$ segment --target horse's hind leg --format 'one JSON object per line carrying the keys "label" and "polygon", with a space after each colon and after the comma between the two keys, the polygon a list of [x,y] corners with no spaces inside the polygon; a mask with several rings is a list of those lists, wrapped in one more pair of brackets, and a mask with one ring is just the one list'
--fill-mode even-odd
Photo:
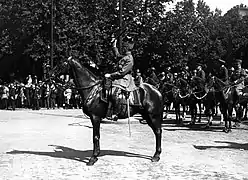
{"label": "horse's hind leg", "polygon": [[93,153],[88,163],[86,164],[90,166],[90,165],[94,165],[94,164],[98,159],[97,157],[100,153],[100,146],[99,142],[100,138],[100,124],[101,118],[95,116],[90,118],[92,119],[91,120],[93,128]]}
{"label": "horse's hind leg", "polygon": [[153,162],[158,162],[160,159],[160,155],[162,151],[161,146],[162,131],[161,126],[162,118],[162,114],[156,115],[152,114],[148,114],[150,115],[142,115],[143,118],[146,119],[147,123],[152,129],[155,135],[156,141],[156,151],[151,160]]}

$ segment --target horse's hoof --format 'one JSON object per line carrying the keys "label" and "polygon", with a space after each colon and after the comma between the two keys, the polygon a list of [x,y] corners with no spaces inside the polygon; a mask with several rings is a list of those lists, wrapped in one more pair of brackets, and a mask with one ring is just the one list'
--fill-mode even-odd
{"label": "horse's hoof", "polygon": [[189,124],[190,126],[195,125],[195,121],[191,121]]}
{"label": "horse's hoof", "polygon": [[209,126],[212,126],[212,122],[209,122]]}
{"label": "horse's hoof", "polygon": [[85,165],[90,166],[91,166],[95,164],[96,161],[97,163],[98,158],[94,157],[95,158],[90,158],[89,162]]}
{"label": "horse's hoof", "polygon": [[230,129],[228,129],[228,132],[232,132],[232,130]]}
{"label": "horse's hoof", "polygon": [[229,129],[227,128],[225,128],[224,127],[223,132],[228,133],[229,133]]}
{"label": "horse's hoof", "polygon": [[238,123],[236,123],[232,126],[235,127],[240,127],[240,124]]}
{"label": "horse's hoof", "polygon": [[224,125],[224,122],[220,122],[220,125]]}
{"label": "horse's hoof", "polygon": [[160,159],[160,157],[158,156],[153,156],[151,160],[153,162],[158,162]]}
{"label": "horse's hoof", "polygon": [[209,126],[211,125],[207,124],[204,129],[209,129],[211,127]]}
{"label": "horse's hoof", "polygon": [[117,115],[113,115],[112,119],[113,121],[117,121],[118,120],[118,116]]}

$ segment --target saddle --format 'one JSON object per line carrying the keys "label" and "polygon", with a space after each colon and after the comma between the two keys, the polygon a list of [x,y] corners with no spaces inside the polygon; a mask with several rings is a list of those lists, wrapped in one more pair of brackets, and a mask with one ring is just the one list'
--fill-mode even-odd
{"label": "saddle", "polygon": [[112,96],[116,98],[117,99],[121,99],[122,104],[127,104],[126,99],[127,96],[129,99],[129,104],[135,106],[141,106],[140,94],[139,90],[141,86],[142,85],[136,86],[134,78],[129,74],[128,74],[123,77],[123,78],[112,81],[111,79],[105,79],[103,91],[104,91],[101,96],[101,99],[106,102],[110,101],[109,100],[109,97]]}

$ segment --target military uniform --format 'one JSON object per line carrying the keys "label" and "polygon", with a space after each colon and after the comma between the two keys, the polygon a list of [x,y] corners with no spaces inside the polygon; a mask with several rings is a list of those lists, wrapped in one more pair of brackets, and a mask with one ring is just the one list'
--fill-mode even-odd
{"label": "military uniform", "polygon": [[197,72],[197,77],[201,78],[205,83],[206,75],[205,73],[202,69]]}
{"label": "military uniform", "polygon": [[148,78],[148,83],[156,87],[158,86],[159,82],[159,80],[157,76],[154,71],[153,69],[149,77]]}
{"label": "military uniform", "polygon": [[228,83],[229,79],[228,70],[225,66],[221,66],[219,74],[219,79],[222,80],[226,85]]}
{"label": "military uniform", "polygon": [[[105,74],[106,81],[105,85],[104,95],[106,98],[106,92],[105,90],[108,90],[110,87],[108,82],[110,77],[113,81],[114,79],[113,84],[127,88],[129,86],[132,79],[132,73],[134,62],[133,55],[132,57],[131,51],[133,47],[134,43],[132,38],[129,36],[125,36],[127,37],[123,38],[123,51],[126,52],[122,56],[119,52],[117,47],[116,46],[117,40],[114,38],[112,39],[113,43],[113,48],[115,56],[120,59],[117,64],[117,71],[114,72],[110,74]],[[118,118],[117,114],[114,103],[110,101],[108,109],[112,106],[113,108],[113,113],[114,115],[113,120],[117,120]],[[107,111],[107,117],[111,117],[110,116],[111,111],[109,110]],[[134,84],[133,82],[133,86],[135,86]]]}
{"label": "military uniform", "polygon": [[197,89],[201,90],[204,89],[205,89],[205,85],[206,75],[204,71],[204,70],[201,69],[201,65],[200,67],[199,65],[197,69],[199,70],[196,72],[196,76],[193,77],[193,84],[196,88]]}
{"label": "military uniform", "polygon": [[[122,58],[118,61],[117,66],[117,71],[113,73],[110,74],[110,77],[113,79],[119,79],[124,78],[125,80],[125,76],[131,76],[132,71],[134,63],[134,60],[132,54],[131,55],[132,44],[129,44],[124,42],[124,47],[122,47],[126,49],[126,51],[124,55],[122,55],[120,54],[117,47],[115,43],[113,48],[115,55],[118,58]],[[130,39],[123,39],[123,41],[133,41]]]}
{"label": "military uniform", "polygon": [[241,91],[244,87],[244,78],[246,77],[246,73],[244,69],[242,68],[238,68],[240,69],[235,69],[232,75],[230,80],[235,84],[235,89],[237,92],[239,96],[241,92]]}

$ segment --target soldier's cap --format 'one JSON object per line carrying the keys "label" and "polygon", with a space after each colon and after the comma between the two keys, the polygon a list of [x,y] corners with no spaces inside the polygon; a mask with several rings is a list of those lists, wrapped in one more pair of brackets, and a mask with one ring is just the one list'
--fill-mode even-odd
{"label": "soldier's cap", "polygon": [[155,67],[152,67],[151,70],[155,71],[156,70]]}
{"label": "soldier's cap", "polygon": [[161,72],[161,75],[165,75],[165,72]]}

